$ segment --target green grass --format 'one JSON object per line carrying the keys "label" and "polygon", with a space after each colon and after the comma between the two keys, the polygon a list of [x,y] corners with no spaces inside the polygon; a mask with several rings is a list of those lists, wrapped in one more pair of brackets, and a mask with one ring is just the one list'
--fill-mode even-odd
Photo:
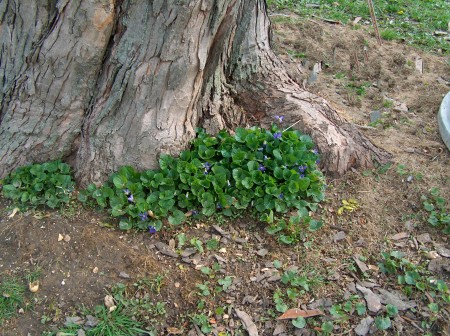
{"label": "green grass", "polygon": [[0,326],[7,320],[15,316],[20,308],[24,303],[24,297],[26,289],[20,278],[7,276],[9,277],[4,277],[0,283]]}
{"label": "green grass", "polygon": [[[387,40],[400,40],[406,43],[428,51],[436,52],[441,49],[444,54],[450,53],[450,43],[441,36],[435,36],[434,31],[447,31],[450,19],[449,0],[374,0],[375,10],[382,37]],[[360,16],[365,20],[371,20],[366,0],[342,0],[338,1],[332,0],[268,0],[269,7],[273,10],[288,10],[296,13],[304,17],[315,15],[319,17],[340,21],[345,24],[352,21],[355,17]],[[310,6],[316,3],[319,7]]]}

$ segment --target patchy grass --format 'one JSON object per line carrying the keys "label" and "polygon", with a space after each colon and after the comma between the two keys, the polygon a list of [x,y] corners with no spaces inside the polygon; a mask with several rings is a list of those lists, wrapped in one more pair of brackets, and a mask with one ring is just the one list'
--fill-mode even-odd
{"label": "patchy grass", "polygon": [[16,277],[9,276],[5,276],[2,280],[0,284],[0,326],[7,320],[17,315],[19,308],[24,304],[25,298],[25,294],[26,288],[20,278]]}
{"label": "patchy grass", "polygon": [[[399,0],[395,1],[383,0],[377,0],[374,4],[377,18],[382,38],[386,40],[400,40],[425,50],[436,52],[440,50],[446,54],[450,52],[450,43],[444,38],[448,36],[448,23],[450,19],[449,3],[445,0]],[[362,17],[362,22],[370,20],[370,14],[366,0],[343,0],[339,1],[329,0],[269,0],[268,4],[274,9],[281,10],[288,10],[305,17],[315,16],[339,21],[345,24],[351,22],[358,16]]]}

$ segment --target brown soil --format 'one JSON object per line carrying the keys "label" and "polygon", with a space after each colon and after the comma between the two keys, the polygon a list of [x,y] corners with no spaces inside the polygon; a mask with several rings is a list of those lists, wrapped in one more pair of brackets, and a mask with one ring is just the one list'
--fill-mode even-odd
{"label": "brown soil", "polygon": [[[216,333],[227,329],[232,335],[241,335],[243,328],[232,307],[245,310],[253,319],[262,335],[272,335],[277,322],[269,313],[275,311],[272,296],[281,283],[257,277],[273,269],[272,262],[278,258],[285,268],[295,266],[310,278],[319,274],[325,282],[298,298],[296,305],[303,308],[314,300],[327,298],[340,303],[348,285],[355,282],[356,271],[348,270],[356,253],[365,256],[369,265],[376,265],[381,251],[402,250],[414,261],[426,262],[425,252],[434,250],[434,243],[449,247],[448,237],[427,224],[420,197],[427,194],[431,187],[439,187],[443,197],[450,201],[450,153],[441,140],[438,131],[436,116],[440,102],[449,89],[450,72],[448,59],[419,51],[401,44],[385,42],[379,47],[368,29],[360,29],[313,20],[275,20],[275,48],[289,65],[293,76],[308,89],[325,97],[349,120],[362,126],[361,130],[375,143],[393,154],[394,165],[383,174],[377,171],[353,171],[338,179],[328,181],[327,199],[318,212],[325,222],[324,228],[305,237],[305,243],[293,247],[279,245],[274,237],[266,234],[262,224],[249,220],[238,219],[224,224],[222,228],[231,234],[229,238],[221,236],[210,226],[218,220],[209,220],[151,235],[147,233],[126,233],[106,227],[105,223],[116,224],[115,220],[105,215],[73,204],[63,211],[34,210],[8,217],[14,207],[4,199],[0,207],[0,280],[8,274],[22,276],[38,267],[41,271],[39,292],[27,295],[28,309],[22,314],[0,327],[0,335],[40,335],[45,331],[60,329],[67,316],[82,315],[81,305],[90,308],[102,303],[112,286],[119,282],[131,285],[139,279],[164,275],[164,284],[159,294],[154,294],[154,301],[165,302],[167,315],[159,319],[158,326],[161,335],[167,335],[167,327],[179,328],[185,336],[192,327],[187,316],[194,312],[199,298],[195,284],[217,280],[201,273],[198,265],[211,266],[217,261],[221,267],[220,274],[234,276],[233,285],[224,293],[203,298],[212,311],[219,306],[226,306],[225,317],[216,317]],[[207,251],[194,262],[162,255],[155,247],[155,242],[160,241],[170,245],[178,232],[185,232],[188,238],[197,237],[205,242],[212,237],[219,237],[221,251]],[[395,328],[411,335],[420,334],[419,327],[409,322],[420,320],[420,315],[405,313],[406,319],[395,323]],[[373,266],[367,278],[386,288],[397,287]],[[354,212],[336,215],[342,200],[355,199],[361,207]],[[444,311],[434,327],[435,332],[445,332],[448,307],[443,307]],[[307,84],[311,69],[316,62],[321,62],[322,68],[315,83]],[[336,335],[351,331],[359,321],[351,319],[335,330]],[[365,127],[370,123],[369,113],[377,109],[384,115],[377,126]],[[417,243],[416,237],[424,233],[431,234],[432,242],[423,244]],[[387,98],[406,104],[408,111],[395,110]],[[409,238],[401,240],[389,239],[398,232],[410,232]],[[415,61],[418,56],[424,61],[423,74],[416,70]],[[347,233],[343,240],[335,243],[334,238],[338,230]],[[287,322],[284,335],[294,335],[293,329]],[[70,241],[58,241],[58,234],[70,236]],[[268,250],[267,256],[259,256],[256,252],[264,248]],[[447,282],[449,274],[444,272],[436,275]],[[405,173],[396,171],[399,163],[405,165]],[[288,55],[293,53],[306,55],[301,59]],[[130,280],[119,276],[120,272],[128,273]],[[365,93],[356,92],[363,85]],[[41,320],[43,316],[49,317],[43,324]]]}

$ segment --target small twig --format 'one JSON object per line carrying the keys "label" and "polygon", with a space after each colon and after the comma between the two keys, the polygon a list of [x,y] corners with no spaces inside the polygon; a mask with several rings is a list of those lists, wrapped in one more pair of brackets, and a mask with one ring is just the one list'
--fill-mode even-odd
{"label": "small twig", "polygon": [[362,129],[373,130],[377,130],[377,128],[371,126],[367,126],[363,125],[354,124],[355,126]]}
{"label": "small twig", "polygon": [[365,287],[361,281],[358,277],[354,272],[350,272],[350,274],[356,281],[360,286]]}
{"label": "small twig", "polygon": [[306,19],[309,21],[314,23],[318,25],[320,25],[320,23],[316,21],[311,19]]}
{"label": "small twig", "polygon": [[314,15],[312,15],[312,16],[317,18],[325,22],[331,23],[334,24],[343,24],[339,21],[337,21],[329,19],[324,18]]}
{"label": "small twig", "polygon": [[290,15],[279,13],[272,13],[274,14],[269,14],[269,16],[280,16],[287,17],[291,17]]}
{"label": "small twig", "polygon": [[294,126],[302,120],[299,120],[293,124],[292,125],[288,127],[284,130],[281,132],[284,132],[288,130]]}
{"label": "small twig", "polygon": [[381,47],[382,43],[381,38],[378,28],[378,26],[376,18],[373,4],[372,0],[367,0],[371,17],[375,33],[378,43]]}
{"label": "small twig", "polygon": [[360,69],[360,68],[358,56],[358,52],[356,50],[354,54],[353,56],[354,56],[356,71],[358,71],[359,73]]}
{"label": "small twig", "polygon": [[423,334],[424,330],[417,325],[414,320],[411,319],[405,316],[399,315],[401,318],[407,321],[412,325],[422,332]]}

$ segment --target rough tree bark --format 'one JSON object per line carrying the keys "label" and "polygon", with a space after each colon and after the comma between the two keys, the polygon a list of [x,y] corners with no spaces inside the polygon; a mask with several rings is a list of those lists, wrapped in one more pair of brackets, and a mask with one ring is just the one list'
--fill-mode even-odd
{"label": "rough tree bark", "polygon": [[80,183],[100,182],[121,165],[129,164],[140,169],[156,167],[158,155],[162,152],[177,153],[195,136],[195,128],[200,125],[211,132],[244,124],[250,119],[262,124],[269,124],[274,114],[284,114],[290,122],[298,122],[296,127],[312,136],[323,155],[323,167],[330,173],[340,174],[352,167],[371,166],[373,159],[385,162],[389,155],[375,146],[354,127],[340,117],[323,99],[305,91],[289,77],[282,63],[269,47],[269,24],[264,0],[29,0],[1,0],[0,5],[0,103],[0,178],[21,164],[62,158],[71,161]]}

